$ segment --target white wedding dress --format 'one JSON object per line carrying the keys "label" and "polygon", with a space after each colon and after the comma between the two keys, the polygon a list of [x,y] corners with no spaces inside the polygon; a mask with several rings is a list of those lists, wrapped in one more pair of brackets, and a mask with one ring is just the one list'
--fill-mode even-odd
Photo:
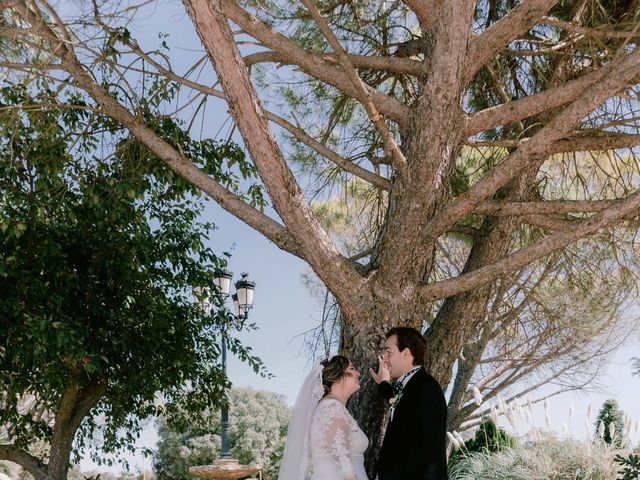
{"label": "white wedding dress", "polygon": [[359,480],[368,480],[364,466],[364,452],[368,445],[368,439],[342,403],[335,399],[325,398],[318,403],[313,414],[310,429],[310,445],[312,473],[311,480],[350,480],[355,477]]}

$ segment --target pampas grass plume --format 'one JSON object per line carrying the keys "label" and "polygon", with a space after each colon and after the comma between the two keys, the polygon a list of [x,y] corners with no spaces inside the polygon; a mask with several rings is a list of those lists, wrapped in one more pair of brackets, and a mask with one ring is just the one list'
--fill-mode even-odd
{"label": "pampas grass plume", "polygon": [[459,449],[460,447],[460,445],[458,441],[455,437],[451,432],[446,432],[448,438],[451,443],[453,444],[454,448]]}
{"label": "pampas grass plume", "polygon": [[473,388],[473,394],[475,402],[477,406],[481,406],[483,401],[483,398],[479,389],[475,386]]}

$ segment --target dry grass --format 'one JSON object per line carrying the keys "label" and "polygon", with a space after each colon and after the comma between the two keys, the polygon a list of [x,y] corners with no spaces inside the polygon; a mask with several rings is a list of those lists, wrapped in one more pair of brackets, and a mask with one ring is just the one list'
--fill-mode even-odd
{"label": "dry grass", "polygon": [[496,453],[470,453],[454,465],[449,480],[616,480],[619,467],[613,459],[619,451],[602,442],[590,444],[573,440],[562,440],[548,439],[540,442],[527,442],[512,448],[508,448]]}

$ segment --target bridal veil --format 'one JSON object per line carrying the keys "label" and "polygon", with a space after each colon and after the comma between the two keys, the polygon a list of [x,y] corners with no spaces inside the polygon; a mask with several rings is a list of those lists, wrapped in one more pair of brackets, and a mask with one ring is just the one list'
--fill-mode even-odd
{"label": "bridal veil", "polygon": [[284,452],[279,473],[278,480],[308,480],[310,476],[310,426],[315,408],[323,396],[322,375],[323,365],[317,362],[303,382],[292,411],[288,429]]}

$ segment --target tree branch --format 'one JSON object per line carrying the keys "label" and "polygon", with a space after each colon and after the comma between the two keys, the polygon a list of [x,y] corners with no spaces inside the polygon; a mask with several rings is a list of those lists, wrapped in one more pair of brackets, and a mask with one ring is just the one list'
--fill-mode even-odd
{"label": "tree branch", "polygon": [[617,133],[607,132],[597,132],[590,133],[584,130],[575,132],[573,136],[561,139],[553,143],[549,153],[561,153],[581,151],[600,151],[627,148],[632,148],[640,145],[640,134]]}
{"label": "tree branch", "polygon": [[434,238],[436,238],[471,211],[482,201],[486,199],[525,168],[531,168],[542,163],[549,153],[550,145],[564,137],[584,117],[625,85],[640,72],[640,48],[636,48],[633,52],[620,58],[603,68],[608,71],[606,77],[583,93],[583,95],[567,107],[525,143],[512,153],[466,192],[451,201],[426,224],[424,231]]}
{"label": "tree branch", "polygon": [[[364,100],[357,89],[348,78],[346,74],[318,56],[306,51],[281,34],[270,28],[258,19],[244,10],[234,0],[220,0],[220,4],[224,14],[244,31],[259,40],[265,47],[277,52],[289,63],[295,64],[303,71],[311,76],[327,83],[362,103]],[[407,106],[370,87],[366,87],[379,112],[402,125],[410,114]]]}
{"label": "tree branch", "polygon": [[46,25],[37,22],[33,12],[22,2],[18,8],[25,19],[32,22],[44,38],[54,43],[55,47],[52,53],[60,58],[66,71],[72,75],[77,85],[88,93],[102,108],[105,114],[122,124],[175,172],[210,196],[223,208],[240,219],[272,241],[280,248],[297,256],[303,258],[298,245],[286,228],[249,205],[240,198],[215,181],[207,174],[199,169],[180,152],[162,139],[111,96],[86,72],[77,58],[64,45]]}
{"label": "tree branch", "polygon": [[362,286],[363,280],[352,264],[345,259],[321,227],[308,206],[301,190],[288,167],[276,142],[271,133],[260,102],[252,85],[224,15],[220,9],[220,1],[196,0],[185,0],[185,5],[214,66],[228,99],[229,108],[278,213],[294,236],[306,260],[331,291],[335,294],[348,317],[358,311],[356,291]]}
{"label": "tree branch", "polygon": [[303,143],[344,170],[362,179],[383,190],[388,191],[391,189],[391,182],[387,179],[376,174],[344,158],[315,139],[306,133],[303,129],[296,127],[283,118],[269,112],[267,112],[267,118],[293,135],[299,141]]}
{"label": "tree branch", "polygon": [[544,16],[540,22],[542,24],[557,27],[569,32],[582,34],[582,35],[600,38],[612,38],[625,39],[632,38],[637,34],[637,30],[618,30],[603,28],[592,28],[584,27],[576,23],[564,21],[550,16]]}
{"label": "tree branch", "polygon": [[561,231],[566,231],[571,229],[580,222],[576,219],[570,219],[552,216],[540,215],[525,215],[517,217],[521,222],[532,226],[548,230]]}
{"label": "tree branch", "polygon": [[[285,119],[269,111],[265,111],[267,118],[274,123],[291,133],[296,139],[314,150],[344,170],[384,190],[390,190],[390,182],[386,179],[345,159],[332,150],[316,140],[301,129],[296,127]],[[143,51],[135,42],[129,41],[128,44],[136,54],[153,66],[160,73],[167,78],[191,88],[204,94],[213,96],[227,101],[226,95],[221,91],[190,80],[164,67]]]}
{"label": "tree branch", "polygon": [[439,14],[439,10],[442,6],[443,0],[403,0],[404,3],[413,11],[417,18],[423,32],[430,28]]}
{"label": "tree branch", "polygon": [[490,339],[490,327],[486,324],[482,326],[482,330],[477,341],[474,343],[469,342],[464,346],[462,351],[464,356],[458,359],[458,366],[448,405],[449,415],[448,423],[451,425],[456,423],[456,419],[460,416],[462,403],[470,396],[469,385],[476,367]]}
{"label": "tree branch", "polygon": [[[484,420],[482,419],[490,414],[490,409],[485,409],[485,410],[474,415],[470,415],[464,423],[463,427],[465,431],[478,425]],[[533,401],[530,401],[531,405],[542,402],[546,399],[559,395],[568,391],[579,390],[582,386],[575,386],[571,387],[565,387],[558,390]],[[504,402],[507,404],[519,398],[523,398],[527,394],[543,385],[548,385],[547,378],[538,384],[527,388],[524,392],[518,394],[511,397]]]}
{"label": "tree branch", "polygon": [[[549,147],[549,154],[588,151],[601,151],[635,147],[640,145],[640,134],[617,133],[598,130],[591,132],[584,130],[579,130],[567,137],[556,141]],[[508,148],[510,149],[517,148],[527,142],[528,139],[520,140],[467,140],[465,144],[472,147],[485,147]]]}
{"label": "tree branch", "polygon": [[[393,74],[419,76],[422,67],[419,61],[407,58],[347,54],[350,63],[355,67],[361,69],[385,71]],[[245,65],[250,66],[260,63],[270,62],[284,64],[292,64],[290,58],[275,51],[267,51],[249,54],[243,57]],[[333,65],[340,63],[337,56],[333,54],[321,54],[307,52],[307,53]]]}
{"label": "tree branch", "polygon": [[76,402],[80,389],[77,382],[74,378],[72,382],[65,386],[58,404],[55,417],[55,421],[51,441],[51,446],[63,443],[63,438],[67,432],[67,428],[74,413]]}
{"label": "tree branch", "polygon": [[92,409],[100,400],[104,395],[107,389],[107,381],[100,379],[92,382],[79,392],[74,408],[73,414],[71,415],[67,424],[67,428],[74,432],[79,428],[82,422]]}
{"label": "tree branch", "polygon": [[600,229],[618,222],[626,216],[637,212],[640,207],[640,191],[629,196],[614,207],[610,207],[590,218],[581,222],[571,231],[555,233],[536,243],[502,259],[494,263],[454,278],[421,286],[421,294],[424,299],[429,301],[454,295],[477,287],[493,281],[502,276],[571,243],[581,238],[595,233]]}
{"label": "tree branch", "polygon": [[499,51],[520,35],[526,32],[539,21],[550,8],[558,2],[558,0],[522,0],[520,4],[481,34],[470,41],[468,53],[468,62],[466,66],[464,78],[467,83],[483,65]]}
{"label": "tree branch", "polygon": [[617,199],[615,200],[586,200],[582,201],[574,200],[561,200],[551,201],[529,202],[489,201],[480,204],[475,208],[473,213],[481,215],[502,216],[543,215],[559,215],[573,213],[596,213],[608,208],[619,206],[625,199]]}
{"label": "tree branch", "polygon": [[359,92],[359,96],[370,120],[374,125],[383,139],[385,154],[391,157],[394,168],[402,175],[406,175],[407,161],[387,127],[385,121],[380,115],[373,101],[365,83],[361,79],[353,66],[350,62],[346,53],[315,5],[309,0],[301,0],[305,5],[313,17],[316,23],[336,54],[342,69]]}
{"label": "tree branch", "polygon": [[0,459],[9,461],[17,464],[21,466],[37,479],[46,478],[47,472],[47,466],[37,458],[13,444],[4,445],[0,443]]}
{"label": "tree branch", "polygon": [[608,72],[608,68],[601,68],[577,79],[562,84],[554,88],[516,100],[483,110],[468,117],[464,135],[469,136],[502,125],[506,125],[559,107],[577,99],[589,88],[598,83]]}
{"label": "tree branch", "polygon": [[[536,384],[532,385],[525,390],[520,392],[506,400],[507,403],[524,396],[542,386],[547,385],[553,380],[555,380],[571,369],[579,368],[592,360],[594,356],[601,358],[611,353],[619,344],[617,346],[607,350],[600,349],[593,353],[584,354],[576,359],[571,364],[563,366],[551,376],[546,377]],[[584,369],[585,372],[589,372],[589,377],[585,380],[581,380],[580,385],[569,385],[557,393],[583,388],[594,380],[600,371],[600,367],[595,370]],[[487,398],[493,397],[513,384],[516,380],[503,379],[500,383],[493,388],[491,392],[487,394]],[[489,412],[485,411],[469,418],[471,419],[483,416]],[[555,394],[552,394],[530,403],[537,403]],[[565,354],[573,349],[567,347]],[[521,379],[524,374],[521,374],[516,377]],[[598,364],[601,366],[602,362]]]}
{"label": "tree branch", "polygon": [[17,6],[23,0],[4,0],[0,6],[0,13],[7,9],[13,8]]}

